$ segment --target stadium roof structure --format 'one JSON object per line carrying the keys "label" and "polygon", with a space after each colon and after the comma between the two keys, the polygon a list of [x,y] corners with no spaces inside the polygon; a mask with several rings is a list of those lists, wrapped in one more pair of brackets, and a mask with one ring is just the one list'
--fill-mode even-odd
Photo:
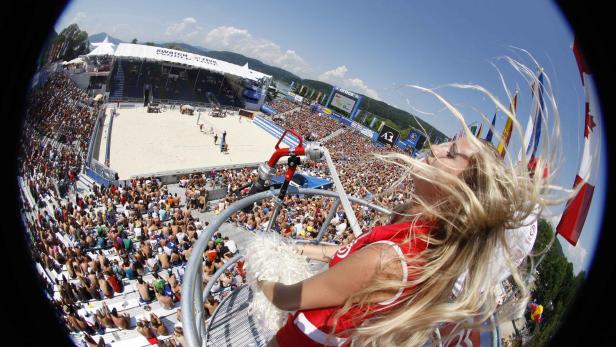
{"label": "stadium roof structure", "polygon": [[171,49],[152,46],[126,43],[120,43],[116,49],[114,54],[116,58],[132,58],[173,63],[204,69],[224,74],[229,74],[239,76],[250,80],[257,81],[264,79],[270,79],[271,76],[250,69],[247,63],[242,66],[200,55]]}

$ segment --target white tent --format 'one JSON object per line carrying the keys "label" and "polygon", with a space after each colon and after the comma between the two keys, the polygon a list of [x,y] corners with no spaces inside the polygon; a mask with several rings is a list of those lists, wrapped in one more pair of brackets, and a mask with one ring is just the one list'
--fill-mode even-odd
{"label": "white tent", "polygon": [[105,45],[101,45],[94,49],[94,50],[87,54],[87,56],[97,56],[114,55],[115,49],[113,48],[113,44],[109,44]]}
{"label": "white tent", "polygon": [[63,62],[62,64],[64,65],[79,64],[84,63],[84,62],[83,58],[79,57],[76,58],[72,60],[67,62]]}
{"label": "white tent", "polygon": [[108,36],[106,36],[104,40],[101,42],[95,43],[91,43],[91,46],[96,48],[86,55],[90,56],[95,56],[114,55],[115,49],[115,44],[109,42]]}
{"label": "white tent", "polygon": [[124,43],[120,43],[115,51],[115,56],[119,58],[133,58],[182,64],[225,74],[229,74],[238,76],[255,81],[265,78],[269,79],[271,76],[250,69],[247,64],[242,66],[200,55],[171,49],[144,45]]}

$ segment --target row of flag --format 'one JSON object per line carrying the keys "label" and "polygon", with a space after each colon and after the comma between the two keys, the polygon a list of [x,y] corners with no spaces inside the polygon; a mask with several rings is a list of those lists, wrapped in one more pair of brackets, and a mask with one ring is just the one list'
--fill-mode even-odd
{"label": "row of flag", "polygon": [[[573,50],[578,66],[585,94],[584,137],[584,144],[581,163],[573,184],[573,188],[578,190],[576,195],[568,201],[561,218],[556,228],[557,233],[574,246],[577,244],[590,207],[595,187],[594,182],[596,178],[593,174],[593,167],[597,167],[600,139],[598,135],[598,113],[590,98],[593,86],[592,76],[582,58],[577,42],[574,41]],[[531,106],[531,113],[526,128],[521,149],[518,155],[518,161],[522,161],[522,151],[525,151],[527,164],[536,163],[542,129],[542,121],[545,117],[546,108],[544,102],[544,77],[543,70],[538,68],[536,83],[531,84],[531,91],[533,98],[533,102]],[[508,117],[497,147],[498,152],[503,159],[511,138],[513,127],[513,118]],[[482,137],[483,123],[469,125],[469,131],[478,138]],[[487,133],[485,140],[492,142],[497,113],[495,113]],[[518,92],[516,92],[510,102],[510,110],[513,115],[516,111]],[[464,131],[460,131],[453,139],[465,136]]]}
{"label": "row of flag", "polygon": [[557,227],[557,233],[563,237],[570,243],[575,246],[579,238],[591,204],[595,186],[596,175],[594,175],[593,168],[598,167],[598,157],[601,139],[598,124],[600,118],[595,105],[590,99],[593,94],[594,82],[591,74],[581,55],[577,41],[574,41],[573,50],[578,66],[582,83],[584,89],[585,99],[584,129],[583,133],[584,139],[584,144],[581,163],[573,184],[573,188],[579,188],[577,193],[567,204]]}

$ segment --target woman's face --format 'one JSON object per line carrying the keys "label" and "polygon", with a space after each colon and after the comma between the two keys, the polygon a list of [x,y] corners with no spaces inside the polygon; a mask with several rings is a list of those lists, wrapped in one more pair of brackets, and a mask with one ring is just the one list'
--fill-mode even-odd
{"label": "woman's face", "polygon": [[[472,155],[478,152],[478,148],[470,143],[467,138],[461,138],[453,141],[431,146],[431,149],[424,160],[424,162],[433,167],[458,177],[466,168]],[[423,174],[428,177],[424,179],[414,175],[415,193],[423,199],[427,201],[437,201],[443,194],[434,183],[441,178],[437,174],[435,177],[433,173]]]}

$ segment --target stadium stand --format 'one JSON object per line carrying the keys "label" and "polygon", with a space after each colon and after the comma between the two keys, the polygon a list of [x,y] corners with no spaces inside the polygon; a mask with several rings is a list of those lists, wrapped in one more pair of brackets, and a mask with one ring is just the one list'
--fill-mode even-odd
{"label": "stadium stand", "polygon": [[226,106],[240,107],[241,104],[234,87],[227,77],[220,74],[205,70],[188,69],[146,61],[140,62],[120,59],[115,65],[116,67],[112,72],[111,96],[121,98],[144,98],[144,91],[149,87],[155,100],[182,100],[196,102],[218,104]]}
{"label": "stadium stand", "polygon": [[[182,343],[182,330],[178,312],[183,273],[192,246],[207,225],[207,221],[247,194],[255,173],[252,167],[205,172],[181,177],[178,184],[163,184],[157,177],[142,177],[105,187],[89,180],[84,185],[82,172],[92,130],[101,106],[93,102],[63,74],[53,74],[44,85],[32,92],[21,143],[19,180],[24,210],[24,223],[29,234],[33,259],[40,269],[41,284],[75,342],[95,345],[99,339],[112,346],[146,345],[160,341]],[[393,208],[407,201],[411,183],[401,174],[391,174],[399,168],[372,159],[369,154],[396,151],[390,148],[378,148],[366,137],[330,118],[288,101],[277,101],[272,104],[285,117],[277,120],[276,128],[294,128],[306,138],[324,140],[336,163],[346,191],[351,195]],[[154,95],[167,85],[163,97],[233,101],[222,76],[199,74],[197,84],[192,71],[167,71],[146,62],[136,71],[138,64],[122,62],[112,76],[112,95],[121,93],[123,97],[137,97],[140,88],[152,82]],[[265,229],[273,210],[273,200],[257,203],[247,212],[236,212],[226,224],[225,235],[235,235],[230,239],[217,232],[210,242],[204,256],[204,287],[215,272],[235,255],[242,244],[242,233]],[[313,240],[324,221],[324,215],[334,202],[331,198],[315,197],[308,199],[288,196],[284,199],[287,206],[274,224],[274,229],[286,237]],[[207,316],[213,314],[219,302],[244,283],[245,275],[240,262],[231,266],[230,271],[216,279],[204,308]],[[346,245],[355,238],[340,207],[323,240]],[[355,210],[363,230],[382,223],[374,210],[356,206]],[[301,168],[301,173],[322,178],[330,176],[324,163],[313,163]],[[228,193],[222,199],[209,201],[208,192],[222,189]],[[177,79],[163,81],[162,76],[177,75]],[[287,169],[281,165],[275,175],[280,175]],[[213,93],[217,83],[222,93]]]}
{"label": "stadium stand", "polygon": [[[101,339],[114,346],[148,345],[149,329],[144,326],[151,325],[160,340],[181,340],[178,310],[183,269],[193,244],[205,225],[191,215],[191,209],[184,207],[183,198],[169,192],[175,187],[168,187],[155,178],[133,180],[122,187],[113,185],[107,188],[94,183],[78,192],[75,186],[78,173],[82,171],[91,130],[99,107],[89,105],[91,100],[61,72],[51,76],[44,85],[31,93],[20,149],[20,168],[18,179],[21,188],[24,222],[29,238],[33,259],[40,271],[41,287],[46,289],[49,298],[56,308],[58,319],[63,321],[77,345]],[[212,242],[211,274],[238,251],[235,243],[218,235]],[[221,278],[209,305],[213,306],[234,288],[244,282],[235,265],[230,276]],[[198,204],[190,205],[205,211],[206,199],[196,199]],[[62,188],[64,181],[71,182],[71,186]]]}

